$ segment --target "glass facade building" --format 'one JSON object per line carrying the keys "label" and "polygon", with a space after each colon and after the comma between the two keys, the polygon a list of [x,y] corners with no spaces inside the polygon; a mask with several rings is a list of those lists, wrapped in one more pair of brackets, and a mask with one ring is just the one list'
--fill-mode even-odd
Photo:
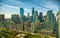
{"label": "glass facade building", "polygon": [[20,16],[21,22],[23,22],[24,10],[23,8],[20,8]]}
{"label": "glass facade building", "polygon": [[20,8],[20,16],[23,16],[24,14],[24,9],[22,8]]}

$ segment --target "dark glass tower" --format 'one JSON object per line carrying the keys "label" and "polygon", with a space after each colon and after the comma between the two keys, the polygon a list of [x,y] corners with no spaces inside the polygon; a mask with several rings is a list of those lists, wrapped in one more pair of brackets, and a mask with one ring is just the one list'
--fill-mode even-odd
{"label": "dark glass tower", "polygon": [[32,15],[34,15],[34,8],[32,8]]}
{"label": "dark glass tower", "polygon": [[31,18],[32,22],[34,22],[35,18],[34,12],[34,8],[32,8],[32,20]]}
{"label": "dark glass tower", "polygon": [[24,10],[23,8],[20,8],[20,16],[21,22],[23,22]]}
{"label": "dark glass tower", "polygon": [[22,8],[20,8],[20,16],[24,16],[24,9]]}
{"label": "dark glass tower", "polygon": [[40,22],[41,22],[45,21],[43,19],[43,15],[41,11],[39,14],[39,18]]}

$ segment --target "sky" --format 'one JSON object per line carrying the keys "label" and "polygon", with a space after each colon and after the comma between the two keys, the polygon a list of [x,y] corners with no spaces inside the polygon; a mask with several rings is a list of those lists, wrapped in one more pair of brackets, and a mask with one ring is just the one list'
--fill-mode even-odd
{"label": "sky", "polygon": [[24,8],[24,15],[27,15],[28,12],[31,16],[32,12],[30,11],[32,11],[32,7],[35,7],[33,8],[39,12],[43,12],[43,15],[46,15],[46,12],[49,10],[53,10],[53,13],[56,15],[60,8],[59,5],[60,7],[59,3],[60,5],[60,0],[0,0],[0,14],[5,14],[5,18],[11,18],[11,17],[12,14],[16,14],[20,15],[20,8]]}

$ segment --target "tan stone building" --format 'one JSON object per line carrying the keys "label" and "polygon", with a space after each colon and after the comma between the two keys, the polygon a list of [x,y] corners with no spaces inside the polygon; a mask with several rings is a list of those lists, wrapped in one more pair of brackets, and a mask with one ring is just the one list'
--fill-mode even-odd
{"label": "tan stone building", "polygon": [[31,25],[31,31],[34,32],[39,32],[40,31],[42,27],[42,22],[41,24],[38,18],[38,16],[36,16],[35,22],[32,22]]}
{"label": "tan stone building", "polygon": [[24,31],[29,32],[31,32],[31,22],[25,22],[24,27]]}

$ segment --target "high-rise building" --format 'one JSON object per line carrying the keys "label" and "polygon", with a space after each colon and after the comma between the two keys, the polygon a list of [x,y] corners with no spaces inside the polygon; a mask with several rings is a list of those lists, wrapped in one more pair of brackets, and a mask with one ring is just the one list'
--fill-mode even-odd
{"label": "high-rise building", "polygon": [[31,17],[29,16],[29,12],[27,16],[27,21],[31,22],[29,21],[31,21]]}
{"label": "high-rise building", "polygon": [[58,32],[57,30],[58,34],[58,37],[60,38],[60,10],[57,14],[57,19],[58,17],[57,22],[58,20],[58,26],[57,28]]}
{"label": "high-rise building", "polygon": [[48,10],[50,11],[47,11],[47,29],[49,30],[53,30],[53,18],[52,15],[53,17],[52,13],[53,15],[52,10]]}
{"label": "high-rise building", "polygon": [[39,33],[41,31],[42,27],[42,23],[39,21],[38,16],[36,16],[35,21],[35,25],[36,31],[35,32]]}
{"label": "high-rise building", "polygon": [[28,12],[28,16],[29,18],[29,14]]}
{"label": "high-rise building", "polygon": [[33,7],[32,10],[32,20],[34,23],[36,16],[38,16],[38,11],[35,11]]}
{"label": "high-rise building", "polygon": [[24,9],[22,8],[20,8],[20,16],[24,16]]}
{"label": "high-rise building", "polygon": [[[34,16],[34,23],[36,19],[36,15],[38,17],[38,11],[35,11]],[[39,18],[37,18],[37,19],[38,19]]]}
{"label": "high-rise building", "polygon": [[4,27],[4,14],[0,14],[0,27]]}
{"label": "high-rise building", "polygon": [[47,27],[47,15],[45,15],[44,17],[43,15],[44,22],[43,23],[43,27],[42,27],[45,31]]}
{"label": "high-rise building", "polygon": [[47,25],[46,30],[51,32],[52,34],[53,30],[53,25],[54,27],[53,20],[53,15],[52,10],[48,10],[50,11],[47,11],[46,23],[46,27]]}
{"label": "high-rise building", "polygon": [[53,33],[51,34],[56,35],[56,38],[58,38],[58,32],[57,31],[59,30],[57,29],[58,27],[56,19],[56,16],[55,18],[54,14],[52,14],[53,20]]}
{"label": "high-rise building", "polygon": [[20,8],[20,16],[21,22],[23,22],[24,10],[23,8]]}
{"label": "high-rise building", "polygon": [[27,16],[27,17],[29,21],[29,12]]}
{"label": "high-rise building", "polygon": [[38,16],[38,11],[35,11],[35,16]]}
{"label": "high-rise building", "polygon": [[15,14],[14,13],[11,17],[11,20],[16,23],[19,23],[20,21],[19,22],[20,18],[19,20],[19,15]]}
{"label": "high-rise building", "polygon": [[35,20],[35,15],[34,14],[35,12],[33,7],[32,10],[32,20],[31,18],[32,22]]}
{"label": "high-rise building", "polygon": [[35,21],[36,22],[32,22],[31,25],[31,31],[36,33],[39,32],[40,32],[42,24],[42,22],[41,24],[38,18],[38,16],[36,16]]}
{"label": "high-rise building", "polygon": [[2,14],[0,14],[0,21],[3,21],[4,19],[4,15]]}
{"label": "high-rise building", "polygon": [[43,19],[43,15],[41,11],[39,14],[39,18],[40,22],[41,22],[45,21]]}
{"label": "high-rise building", "polygon": [[34,15],[34,6],[32,9],[32,15]]}

